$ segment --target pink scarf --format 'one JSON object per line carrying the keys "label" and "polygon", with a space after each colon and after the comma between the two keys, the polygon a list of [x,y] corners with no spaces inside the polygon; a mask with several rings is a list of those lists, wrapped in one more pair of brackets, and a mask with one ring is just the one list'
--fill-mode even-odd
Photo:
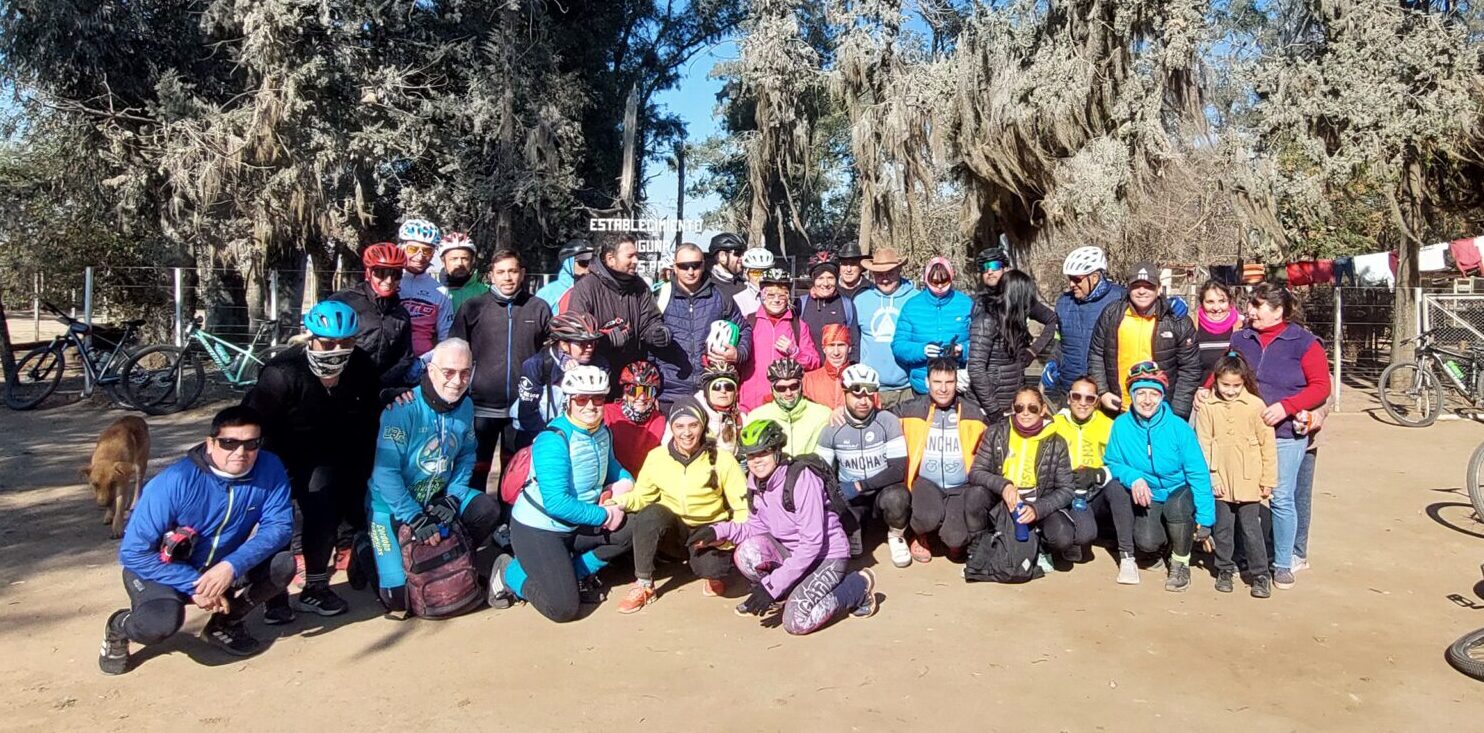
{"label": "pink scarf", "polygon": [[1226,318],[1220,321],[1213,321],[1209,319],[1203,309],[1197,309],[1197,319],[1201,328],[1208,333],[1215,334],[1229,333],[1235,329],[1238,319],[1238,312],[1234,309],[1229,309]]}

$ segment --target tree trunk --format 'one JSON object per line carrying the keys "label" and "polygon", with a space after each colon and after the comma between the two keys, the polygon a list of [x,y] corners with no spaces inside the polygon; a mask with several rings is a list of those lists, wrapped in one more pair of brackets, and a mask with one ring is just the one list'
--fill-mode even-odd
{"label": "tree trunk", "polygon": [[14,378],[16,365],[9,332],[3,300],[3,293],[0,293],[0,367],[3,367],[3,375],[6,382],[11,382]]}
{"label": "tree trunk", "polygon": [[637,167],[637,137],[639,90],[636,84],[631,89],[625,106],[622,169],[617,206],[624,218],[631,218],[635,213],[635,183]]}
{"label": "tree trunk", "polygon": [[1393,205],[1402,233],[1399,245],[1392,323],[1391,358],[1393,362],[1411,358],[1412,345],[1404,342],[1417,336],[1418,291],[1420,287],[1419,252],[1422,243],[1420,236],[1424,221],[1422,202],[1423,190],[1422,167],[1415,157],[1409,155],[1403,167],[1402,176]]}

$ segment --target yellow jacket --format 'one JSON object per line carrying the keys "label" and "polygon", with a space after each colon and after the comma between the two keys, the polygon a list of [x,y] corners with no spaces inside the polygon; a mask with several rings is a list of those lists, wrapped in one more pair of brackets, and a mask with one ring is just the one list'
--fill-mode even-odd
{"label": "yellow jacket", "polygon": [[1276,443],[1273,429],[1263,422],[1262,413],[1266,404],[1258,397],[1245,391],[1235,400],[1223,400],[1213,395],[1195,412],[1195,432],[1212,474],[1213,487],[1219,486],[1225,489],[1224,502],[1257,502],[1262,500],[1260,486],[1274,487],[1277,482],[1277,466]]}
{"label": "yellow jacket", "polygon": [[[925,451],[928,434],[937,408],[927,395],[921,395],[901,406],[898,411],[908,452],[908,462],[905,486],[911,490]],[[971,401],[960,398],[956,406],[959,418],[958,430],[965,468],[972,467],[981,438],[987,427],[979,407]]]}
{"label": "yellow jacket", "polygon": [[656,502],[670,510],[689,526],[696,527],[722,521],[745,522],[748,517],[746,478],[736,458],[727,450],[716,451],[715,483],[711,482],[711,462],[705,448],[687,463],[683,463],[671,452],[668,442],[649,451],[636,479],[634,489],[614,500],[625,511],[632,514]]}
{"label": "yellow jacket", "polygon": [[1054,416],[1052,427],[1067,443],[1072,469],[1085,468],[1102,468],[1104,455],[1108,444],[1113,422],[1101,409],[1095,409],[1093,414],[1087,422],[1080,425],[1073,420],[1069,410],[1063,409]]}

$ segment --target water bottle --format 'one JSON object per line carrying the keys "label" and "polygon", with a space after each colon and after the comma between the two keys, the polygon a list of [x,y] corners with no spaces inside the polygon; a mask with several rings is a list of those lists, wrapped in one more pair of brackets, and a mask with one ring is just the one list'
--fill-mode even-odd
{"label": "water bottle", "polygon": [[1020,521],[1021,512],[1025,506],[1025,502],[1018,502],[1015,511],[1015,533],[1017,541],[1022,542],[1028,542],[1030,535],[1030,531],[1029,526]]}
{"label": "water bottle", "polygon": [[1460,384],[1463,384],[1464,374],[1462,368],[1455,360],[1450,359],[1443,362],[1444,370]]}
{"label": "water bottle", "polygon": [[1082,490],[1077,490],[1074,494],[1074,498],[1072,502],[1072,506],[1073,510],[1079,512],[1087,510],[1088,504],[1086,497],[1086,492]]}

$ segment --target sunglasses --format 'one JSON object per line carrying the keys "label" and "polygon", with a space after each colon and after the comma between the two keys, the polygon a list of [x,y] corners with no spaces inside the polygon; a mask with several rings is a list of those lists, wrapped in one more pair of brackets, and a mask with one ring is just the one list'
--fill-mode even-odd
{"label": "sunglasses", "polygon": [[1041,405],[1033,403],[1014,404],[1012,409],[1015,414],[1039,414],[1042,409]]}
{"label": "sunglasses", "polygon": [[442,379],[449,381],[456,378],[461,381],[468,381],[472,376],[473,368],[457,370],[444,368],[435,364],[429,365],[442,375]]}
{"label": "sunglasses", "polygon": [[856,386],[846,389],[850,394],[857,397],[864,397],[873,396],[878,393],[878,389],[867,387]]}
{"label": "sunglasses", "polygon": [[319,350],[325,351],[345,349],[353,348],[356,343],[355,337],[338,339],[319,337],[314,337],[314,343],[320,347]]}
{"label": "sunglasses", "polygon": [[792,382],[785,382],[775,383],[773,386],[774,391],[783,392],[793,392],[801,390],[801,382],[794,381]]}
{"label": "sunglasses", "polygon": [[410,255],[420,253],[430,255],[434,253],[435,248],[429,245],[423,244],[404,244],[403,249]]}
{"label": "sunglasses", "polygon": [[728,381],[715,381],[709,387],[710,391],[717,392],[735,392],[738,388],[735,383]]}
{"label": "sunglasses", "polygon": [[1070,403],[1089,404],[1095,404],[1097,401],[1097,396],[1095,395],[1076,393],[1071,393],[1068,397]]}
{"label": "sunglasses", "polygon": [[403,270],[395,268],[371,268],[371,274],[373,278],[385,280],[385,279],[400,280],[403,276]]}
{"label": "sunglasses", "polygon": [[704,263],[697,261],[695,262],[691,262],[675,263],[676,269],[686,271],[694,271],[702,269]]}
{"label": "sunglasses", "polygon": [[1080,285],[1088,279],[1089,275],[1069,275],[1068,279],[1072,285]]}
{"label": "sunglasses", "polygon": [[982,271],[987,272],[996,272],[1005,269],[1006,265],[1004,262],[993,260],[983,264]]}
{"label": "sunglasses", "polygon": [[574,261],[576,266],[586,267],[590,266],[593,257],[586,257],[584,258],[579,258]]}
{"label": "sunglasses", "polygon": [[572,395],[569,399],[575,406],[584,407],[594,405],[601,406],[605,405],[607,401],[607,397],[603,395]]}
{"label": "sunglasses", "polygon": [[219,448],[229,453],[236,452],[239,448],[243,448],[248,452],[255,452],[259,450],[262,444],[262,437],[250,439],[220,438],[213,438]]}
{"label": "sunglasses", "polygon": [[627,396],[636,397],[643,397],[650,396],[656,391],[652,386],[631,384],[624,387],[624,392]]}

